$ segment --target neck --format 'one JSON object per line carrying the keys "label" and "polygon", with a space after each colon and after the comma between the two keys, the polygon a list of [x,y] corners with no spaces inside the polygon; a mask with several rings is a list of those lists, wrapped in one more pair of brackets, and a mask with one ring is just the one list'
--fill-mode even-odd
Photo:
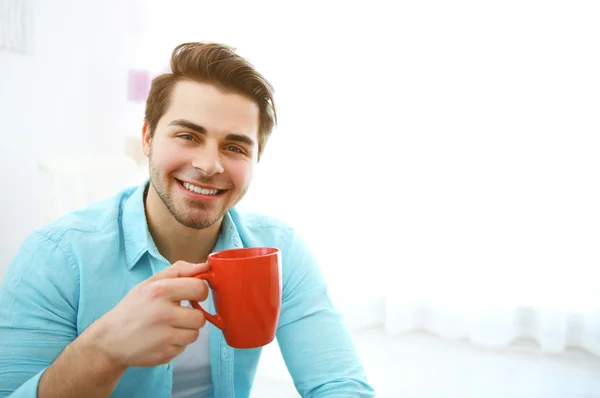
{"label": "neck", "polygon": [[145,206],[146,216],[150,233],[160,253],[171,265],[177,261],[184,261],[192,263],[199,263],[206,262],[207,256],[213,251],[217,241],[222,221],[217,222],[207,228],[199,230],[187,227],[179,223],[173,216],[158,195],[150,182],[145,201]]}

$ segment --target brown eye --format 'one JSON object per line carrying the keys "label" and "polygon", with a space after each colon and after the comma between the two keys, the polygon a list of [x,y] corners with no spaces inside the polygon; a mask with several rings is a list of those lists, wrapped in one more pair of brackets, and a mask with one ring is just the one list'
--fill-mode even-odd
{"label": "brown eye", "polygon": [[244,154],[244,151],[240,148],[236,146],[229,146],[228,145],[227,150],[237,153]]}

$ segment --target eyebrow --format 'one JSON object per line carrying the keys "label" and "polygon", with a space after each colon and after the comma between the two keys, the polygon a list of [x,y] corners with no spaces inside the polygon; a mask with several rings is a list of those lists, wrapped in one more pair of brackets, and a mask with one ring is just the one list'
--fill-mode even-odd
{"label": "eyebrow", "polygon": [[[203,135],[207,133],[207,130],[203,127],[192,122],[184,119],[178,119],[170,122],[168,126],[178,126],[187,128],[196,132]],[[255,146],[255,141],[246,135],[233,133],[229,133],[225,138],[230,141],[234,141],[244,143],[250,146]]]}

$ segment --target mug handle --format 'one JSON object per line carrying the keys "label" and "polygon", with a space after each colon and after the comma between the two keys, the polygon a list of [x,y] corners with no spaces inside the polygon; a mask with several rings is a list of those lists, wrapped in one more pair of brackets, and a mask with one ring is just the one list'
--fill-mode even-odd
{"label": "mug handle", "polygon": [[[195,308],[203,312],[207,320],[219,329],[223,330],[225,325],[223,319],[217,314],[213,314],[215,315],[209,313],[200,306],[196,301],[190,300],[190,304]],[[202,273],[192,276],[195,278],[202,279],[208,282],[210,287],[212,287],[210,283],[214,281],[215,276],[214,272],[208,271],[210,272],[206,272]]]}

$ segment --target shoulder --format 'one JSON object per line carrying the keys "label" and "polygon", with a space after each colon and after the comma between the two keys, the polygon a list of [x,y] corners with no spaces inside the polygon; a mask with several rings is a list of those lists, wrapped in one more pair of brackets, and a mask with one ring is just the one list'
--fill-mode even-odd
{"label": "shoulder", "polygon": [[[248,245],[274,245],[274,243],[269,243],[275,240],[279,245],[284,240],[288,239],[291,235],[295,234],[295,230],[287,223],[281,219],[274,216],[259,213],[247,210],[232,209],[229,214],[239,234],[243,241],[247,241]],[[259,242],[264,241],[264,243]]]}
{"label": "shoulder", "polygon": [[35,230],[26,241],[38,242],[41,240],[46,240],[54,243],[59,246],[64,247],[67,245],[76,244],[81,239],[92,239],[97,236],[106,236],[106,232],[113,232],[118,234],[120,227],[120,218],[122,213],[123,205],[136,189],[136,186],[122,190],[113,196],[101,201],[92,204],[84,208],[70,212],[47,224]]}
{"label": "shoulder", "polygon": [[291,226],[282,220],[274,216],[258,213],[253,211],[236,209],[234,208],[229,212],[237,228],[248,229],[258,231],[262,230],[271,231],[285,230],[289,231],[292,230]]}
{"label": "shoulder", "polygon": [[136,188],[126,188],[107,199],[100,201],[80,210],[73,211],[44,226],[38,228],[29,234],[21,244],[16,254],[9,264],[2,282],[15,285],[28,278],[34,278],[38,284],[48,286],[60,286],[74,293],[82,276],[83,264],[93,271],[107,255],[117,259],[119,255],[118,251],[122,246],[122,219],[123,207]]}
{"label": "shoulder", "polygon": [[310,251],[297,229],[285,221],[277,217],[246,210],[231,209],[230,214],[240,236],[245,246],[249,247],[254,246],[267,246],[276,247],[284,250],[284,258],[294,257],[308,255]]}

